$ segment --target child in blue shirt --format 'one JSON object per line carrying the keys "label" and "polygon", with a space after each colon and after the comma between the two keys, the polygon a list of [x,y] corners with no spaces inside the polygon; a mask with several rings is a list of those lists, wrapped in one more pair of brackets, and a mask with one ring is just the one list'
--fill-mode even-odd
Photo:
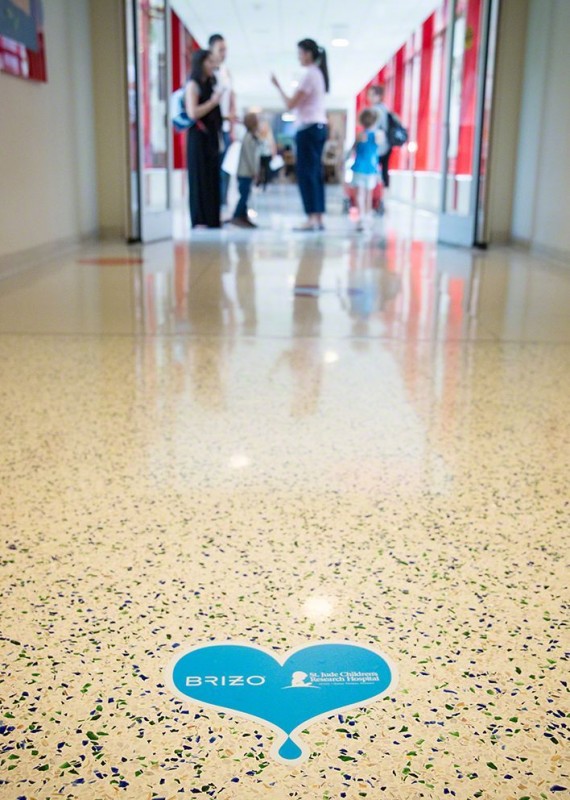
{"label": "child in blue shirt", "polygon": [[374,190],[378,183],[378,163],[381,132],[377,130],[377,113],[371,109],[365,109],[360,114],[359,121],[364,130],[357,138],[353,148],[355,155],[355,161],[352,169],[353,173],[352,185],[357,189],[358,197],[359,221],[357,230],[364,230],[364,221],[370,218],[372,207],[372,198]]}

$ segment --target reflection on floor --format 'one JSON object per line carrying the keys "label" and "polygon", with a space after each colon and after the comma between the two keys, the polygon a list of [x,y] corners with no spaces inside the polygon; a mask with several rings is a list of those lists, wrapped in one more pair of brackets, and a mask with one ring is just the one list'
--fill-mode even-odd
{"label": "reflection on floor", "polygon": [[[117,243],[90,245],[64,259],[13,274],[0,282],[2,560],[2,612],[0,797],[171,798],[195,794],[233,800],[355,798],[549,798],[568,789],[566,693],[568,492],[570,272],[516,250],[499,249],[480,254],[436,247],[433,218],[394,205],[368,236],[354,234],[343,217],[333,217],[326,234],[293,234],[290,196],[275,190],[257,203],[262,230],[196,234],[193,239],[132,249]],[[374,645],[390,655],[401,673],[395,693],[373,705],[308,726],[311,759],[289,768],[266,759],[273,733],[259,724],[183,703],[165,686],[164,669],[179,648],[216,639],[249,641],[280,651],[329,638]]]}

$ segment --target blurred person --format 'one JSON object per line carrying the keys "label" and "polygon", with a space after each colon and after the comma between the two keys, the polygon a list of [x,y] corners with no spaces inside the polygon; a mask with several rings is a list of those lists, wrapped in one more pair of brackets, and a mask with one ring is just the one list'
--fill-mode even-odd
{"label": "blurred person", "polygon": [[236,99],[231,74],[226,64],[227,52],[227,44],[222,34],[217,33],[210,36],[208,45],[215,62],[215,74],[218,88],[224,90],[220,106],[222,118],[222,144],[220,155],[221,205],[226,206],[230,177],[221,167],[223,159],[233,139],[232,134],[232,128],[236,118]]}
{"label": "blurred person", "polygon": [[357,201],[359,212],[357,230],[362,231],[370,221],[372,209],[372,196],[378,182],[379,144],[384,141],[381,133],[377,128],[377,115],[374,110],[367,108],[362,111],[359,116],[359,123],[363,128],[363,132],[359,134],[353,147],[355,154],[355,160],[352,169],[353,174],[352,183],[357,191]]}
{"label": "blurred person", "polygon": [[242,313],[242,330],[244,334],[249,335],[255,334],[257,327],[256,292],[255,289],[255,274],[253,268],[253,261],[250,243],[242,240],[235,243],[235,247],[238,259],[237,261],[235,277],[236,283],[236,292],[238,303]]}
{"label": "blurred person", "polygon": [[325,175],[325,182],[329,182],[338,183],[338,178],[339,165],[341,162],[342,150],[342,146],[337,133],[327,141],[324,149],[323,160]]}
{"label": "blurred person", "polygon": [[216,86],[214,58],[209,50],[199,50],[193,54],[192,71],[186,88],[185,101],[188,116],[195,122],[187,131],[187,159],[190,211],[193,228],[201,227],[220,228],[220,182],[219,178],[220,162],[220,135],[222,124],[220,103],[226,92]]}
{"label": "blurred person", "polygon": [[272,74],[272,82],[278,90],[288,110],[296,109],[298,126],[296,138],[297,148],[296,168],[298,184],[307,218],[306,224],[296,230],[303,231],[324,230],[323,217],[325,210],[325,191],[322,158],[323,148],[328,137],[325,99],[330,87],[326,51],[312,39],[303,39],[298,44],[298,55],[301,65],[307,69],[294,94],[290,97],[286,94],[277,78]]}
{"label": "blurred person", "polygon": [[293,379],[291,405],[291,415],[296,419],[318,414],[325,366],[321,339],[322,312],[320,306],[320,286],[325,257],[324,241],[314,243],[305,241],[299,256],[299,262],[295,280],[293,304],[292,335],[289,339],[289,344],[279,357],[270,372],[271,376],[284,366],[288,366]]}
{"label": "blurred person", "polygon": [[249,112],[245,115],[244,120],[246,132],[242,142],[237,172],[238,188],[240,197],[232,219],[230,220],[231,224],[245,228],[254,228],[258,227],[248,217],[248,202],[253,182],[259,177],[261,143],[258,136],[259,126],[259,120],[257,114]]}
{"label": "blurred person", "polygon": [[260,164],[258,185],[262,186],[265,191],[272,178],[272,173],[270,165],[272,159],[277,153],[277,148],[271,127],[266,119],[260,123],[258,136],[260,140]]}
{"label": "blurred person", "polygon": [[384,101],[385,93],[385,89],[383,85],[374,85],[369,88],[367,94],[367,98],[371,108],[376,112],[377,118],[376,126],[380,135],[378,140],[379,158],[379,162],[383,186],[388,189],[390,184],[389,167],[389,163],[392,149],[389,143],[388,134],[389,126],[390,112]]}
{"label": "blurred person", "polygon": [[285,177],[293,179],[295,178],[296,166],[296,161],[295,154],[293,150],[292,145],[286,144],[283,149],[282,156],[284,160],[285,168]]}

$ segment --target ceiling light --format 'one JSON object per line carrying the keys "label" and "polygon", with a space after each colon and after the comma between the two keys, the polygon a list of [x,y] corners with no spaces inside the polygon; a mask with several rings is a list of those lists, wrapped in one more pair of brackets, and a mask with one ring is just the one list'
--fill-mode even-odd
{"label": "ceiling light", "polygon": [[333,47],[348,47],[349,45],[349,40],[345,38],[334,38],[331,43]]}

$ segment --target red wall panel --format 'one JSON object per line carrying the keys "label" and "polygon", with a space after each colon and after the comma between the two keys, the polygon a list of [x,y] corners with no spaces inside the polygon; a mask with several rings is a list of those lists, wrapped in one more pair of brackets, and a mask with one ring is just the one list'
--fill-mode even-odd
{"label": "red wall panel", "polygon": [[[412,168],[418,171],[438,170],[440,166],[441,135],[444,109],[445,38],[449,19],[449,0],[441,0],[440,6],[379,71],[372,82],[385,84],[385,98],[387,106],[402,118],[404,123],[409,129],[410,141],[418,145],[414,159],[406,146],[393,151],[390,167],[394,170]],[[475,94],[469,88],[465,93],[460,140],[461,155],[471,150],[473,131]],[[480,9],[482,0],[462,0],[470,5],[468,25],[472,26],[475,36],[479,37],[479,16],[476,7]],[[473,51],[466,63],[466,78],[474,77],[478,38],[473,43]],[[366,105],[366,90],[361,90],[356,97],[357,112]]]}
{"label": "red wall panel", "polygon": [[430,105],[432,70],[432,63],[434,47],[434,14],[426,20],[422,27],[422,37],[420,61],[420,79],[419,102],[417,121],[417,131],[416,135],[417,147],[415,166],[415,170],[428,170],[430,114]]}
{"label": "red wall panel", "polygon": [[477,71],[481,26],[481,20],[482,0],[467,0],[465,47],[463,66],[461,107],[460,116],[459,143],[455,174],[471,174],[475,128],[476,101],[477,89]]}
{"label": "red wall panel", "polygon": [[[194,52],[200,48],[199,44],[172,9],[171,12],[171,31],[172,89],[176,90],[185,84],[190,73],[192,56]],[[172,136],[173,160],[174,169],[186,169],[186,134],[178,133],[173,130]]]}

